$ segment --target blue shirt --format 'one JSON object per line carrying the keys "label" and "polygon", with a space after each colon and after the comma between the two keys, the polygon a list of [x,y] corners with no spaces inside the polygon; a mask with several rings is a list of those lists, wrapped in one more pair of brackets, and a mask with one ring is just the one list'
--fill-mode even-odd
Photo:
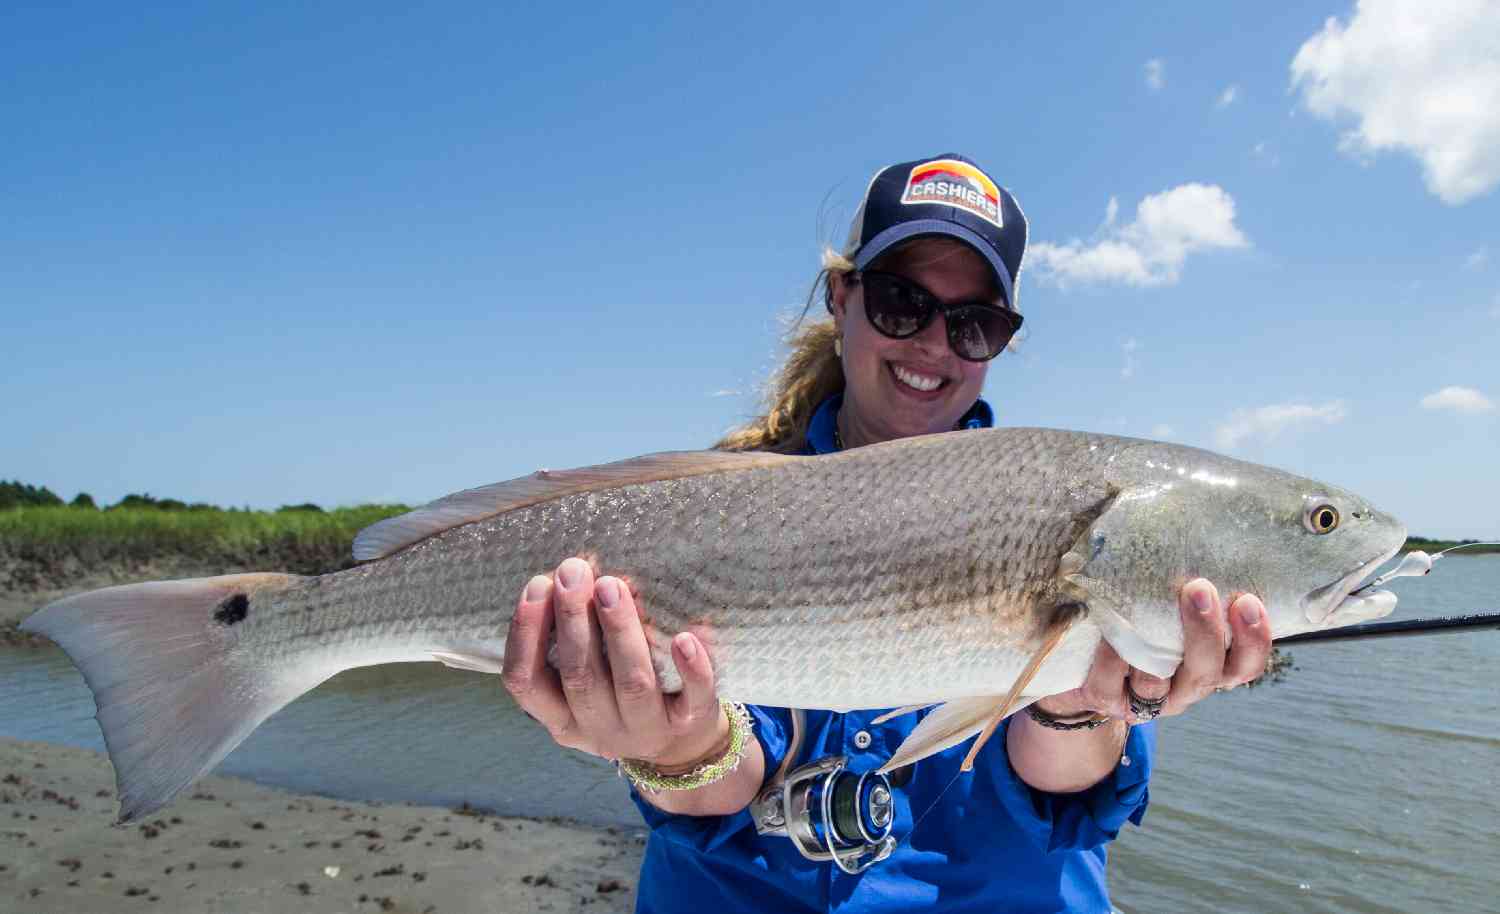
{"label": "blue shirt", "polygon": [[[857,877],[804,859],[787,838],[758,836],[748,809],[726,817],[689,817],[664,812],[631,793],[651,829],[638,887],[637,912],[844,912],[848,914],[895,911],[1110,912],[1105,876],[1106,847],[1127,821],[1140,825],[1146,808],[1155,740],[1155,723],[1132,727],[1119,766],[1098,785],[1077,794],[1051,794],[1033,789],[1017,777],[1006,756],[1007,719],[980,753],[971,773],[958,772],[972,740],[916,763],[910,781],[896,791],[895,852]],[[889,758],[926,712],[904,715],[877,726],[869,723],[885,709],[849,712],[807,711],[803,745],[792,767],[831,755],[844,755],[855,772],[876,768]],[[770,777],[786,754],[791,736],[790,713],[783,708],[749,707]],[[835,452],[834,428],[841,396],[823,402],[808,426],[808,454]],[[959,423],[962,428],[992,427],[991,407],[980,399]],[[871,737],[863,749],[854,738],[863,731]]]}

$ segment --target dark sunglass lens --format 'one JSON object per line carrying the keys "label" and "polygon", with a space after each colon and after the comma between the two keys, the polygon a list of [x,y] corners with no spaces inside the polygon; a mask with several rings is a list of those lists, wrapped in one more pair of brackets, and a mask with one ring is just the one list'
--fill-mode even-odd
{"label": "dark sunglass lens", "polygon": [[995,308],[975,307],[954,310],[947,315],[950,344],[957,355],[970,361],[985,361],[993,358],[1002,352],[1018,328],[1019,322],[1012,313]]}
{"label": "dark sunglass lens", "polygon": [[865,309],[871,323],[881,332],[888,336],[899,339],[912,336],[921,330],[928,315],[928,309],[917,291],[908,285],[883,275],[867,274],[864,279],[865,293]]}

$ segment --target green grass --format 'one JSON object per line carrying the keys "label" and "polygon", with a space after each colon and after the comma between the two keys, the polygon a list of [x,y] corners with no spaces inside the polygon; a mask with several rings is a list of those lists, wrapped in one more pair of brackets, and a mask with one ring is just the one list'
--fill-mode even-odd
{"label": "green grass", "polygon": [[368,505],[327,511],[284,510],[280,511],[164,510],[153,508],[124,508],[102,511],[60,506],[10,508],[0,512],[0,551],[18,560],[49,564],[71,558],[85,563],[118,560],[142,562],[171,555],[229,564],[262,564],[280,559],[286,570],[298,572],[323,571],[349,564],[349,550],[356,532],[371,524],[409,509],[398,505]]}
{"label": "green grass", "polygon": [[[1431,554],[1463,544],[1477,542],[1473,540],[1437,540],[1417,536],[1413,536],[1408,539],[1402,551],[1420,550]],[[1474,555],[1488,553],[1500,553],[1500,546],[1485,545],[1466,548],[1454,553],[1454,555]]]}

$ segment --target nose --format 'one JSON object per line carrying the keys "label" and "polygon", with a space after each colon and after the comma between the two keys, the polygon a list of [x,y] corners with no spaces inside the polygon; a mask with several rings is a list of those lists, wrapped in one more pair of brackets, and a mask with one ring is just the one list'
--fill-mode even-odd
{"label": "nose", "polygon": [[940,358],[948,351],[948,342],[946,324],[946,316],[939,312],[926,328],[911,338],[911,342],[930,357],[934,359]]}

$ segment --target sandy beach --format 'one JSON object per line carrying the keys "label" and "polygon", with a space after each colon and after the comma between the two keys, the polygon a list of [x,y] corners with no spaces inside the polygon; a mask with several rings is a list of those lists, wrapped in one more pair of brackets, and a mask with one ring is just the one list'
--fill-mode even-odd
{"label": "sandy beach", "polygon": [[0,739],[0,911],[78,913],[129,911],[298,912],[430,912],[611,912],[632,910],[644,837],[642,832],[488,815],[473,810],[344,802],[280,791],[233,778],[210,776],[149,821],[116,827],[113,772],[106,758],[84,749]]}

